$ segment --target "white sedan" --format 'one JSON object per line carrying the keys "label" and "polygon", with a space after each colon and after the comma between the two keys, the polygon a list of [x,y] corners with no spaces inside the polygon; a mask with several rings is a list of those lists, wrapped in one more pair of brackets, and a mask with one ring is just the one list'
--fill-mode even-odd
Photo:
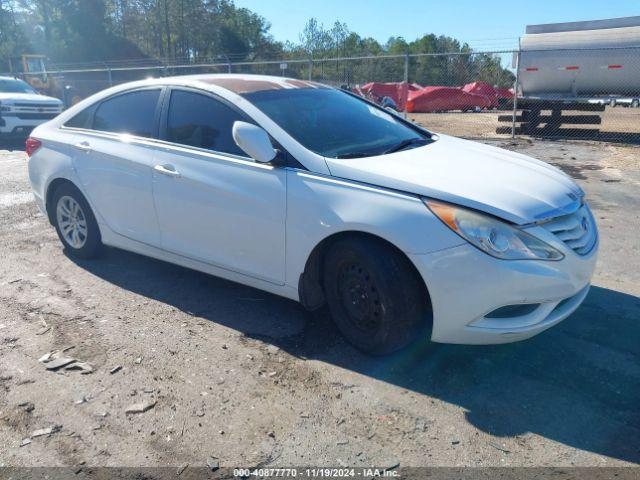
{"label": "white sedan", "polygon": [[216,275],[296,300],[311,310],[327,306],[339,330],[357,348],[377,355],[392,352],[421,337],[438,342],[476,344],[506,343],[531,337],[568,317],[586,297],[596,260],[598,234],[582,190],[566,175],[548,164],[513,152],[429,132],[354,95],[316,83],[277,77],[242,75],[207,75],[154,79],[117,86],[90,97],[34,131],[27,143],[30,179],[38,205],[48,217],[69,253],[83,258],[94,257],[106,244]]}

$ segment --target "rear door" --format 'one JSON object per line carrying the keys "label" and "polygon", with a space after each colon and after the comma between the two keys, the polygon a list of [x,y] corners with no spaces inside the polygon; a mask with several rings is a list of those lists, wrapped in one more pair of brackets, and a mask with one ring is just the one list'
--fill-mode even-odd
{"label": "rear door", "polygon": [[284,284],[285,256],[286,173],[283,168],[255,162],[236,146],[231,133],[235,120],[252,121],[222,99],[197,90],[173,88],[165,105],[161,131],[164,148],[157,152],[153,176],[155,204],[161,230],[162,246],[166,250],[234,271],[279,284]]}
{"label": "rear door", "polygon": [[97,105],[89,120],[90,128],[78,130],[74,145],[76,152],[74,163],[86,193],[103,220],[114,232],[137,241],[156,246],[160,244],[159,229],[154,207],[152,188],[152,175],[156,146],[154,138],[157,134],[163,88],[153,87],[124,92],[108,98]]}

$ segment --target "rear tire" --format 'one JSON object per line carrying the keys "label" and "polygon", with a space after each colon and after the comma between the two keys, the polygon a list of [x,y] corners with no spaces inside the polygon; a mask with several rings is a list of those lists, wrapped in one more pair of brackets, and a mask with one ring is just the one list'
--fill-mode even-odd
{"label": "rear tire", "polygon": [[372,355],[385,355],[405,347],[417,337],[429,325],[429,307],[428,296],[414,268],[401,253],[379,241],[353,238],[338,241],[331,246],[324,259],[323,279],[325,295],[332,318],[345,338],[359,350]]}
{"label": "rear tire", "polygon": [[102,246],[100,231],[94,215],[87,201],[80,191],[73,185],[69,183],[64,183],[57,188],[53,194],[51,202],[51,214],[56,231],[66,251],[75,257],[85,259],[93,258],[100,253]]}

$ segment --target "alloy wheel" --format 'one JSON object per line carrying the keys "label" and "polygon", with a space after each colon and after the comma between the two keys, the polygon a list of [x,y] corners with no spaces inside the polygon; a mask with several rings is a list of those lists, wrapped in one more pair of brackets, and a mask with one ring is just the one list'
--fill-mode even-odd
{"label": "alloy wheel", "polygon": [[58,201],[56,211],[57,222],[62,236],[66,243],[74,249],[79,249],[83,247],[87,241],[88,229],[86,217],[79,203],[72,196],[62,196]]}

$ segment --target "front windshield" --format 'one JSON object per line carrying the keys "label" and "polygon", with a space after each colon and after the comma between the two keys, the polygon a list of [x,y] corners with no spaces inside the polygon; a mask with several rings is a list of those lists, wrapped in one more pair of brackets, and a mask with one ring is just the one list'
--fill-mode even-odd
{"label": "front windshield", "polygon": [[23,81],[18,79],[0,79],[0,93],[26,93],[30,94],[37,93],[30,85]]}
{"label": "front windshield", "polygon": [[335,158],[352,158],[377,155],[429,142],[429,136],[407,126],[393,115],[371,105],[342,91],[328,88],[300,88],[298,89],[284,89],[264,90],[242,94],[246,98],[306,148],[323,156]]}

